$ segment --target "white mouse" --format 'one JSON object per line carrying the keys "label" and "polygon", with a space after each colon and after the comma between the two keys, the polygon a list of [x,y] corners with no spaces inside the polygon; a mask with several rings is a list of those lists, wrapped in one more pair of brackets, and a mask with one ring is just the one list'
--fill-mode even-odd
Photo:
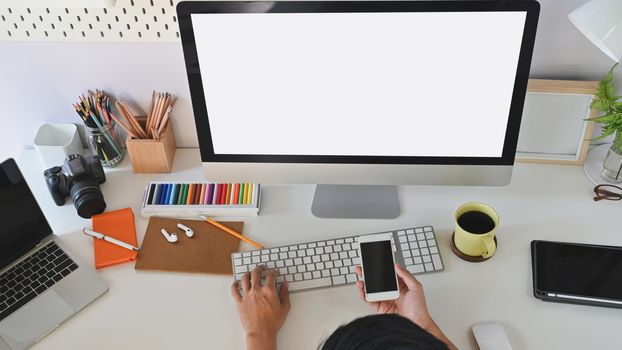
{"label": "white mouse", "polygon": [[504,330],[500,324],[496,322],[481,322],[472,326],[472,331],[480,350],[512,350],[512,347]]}

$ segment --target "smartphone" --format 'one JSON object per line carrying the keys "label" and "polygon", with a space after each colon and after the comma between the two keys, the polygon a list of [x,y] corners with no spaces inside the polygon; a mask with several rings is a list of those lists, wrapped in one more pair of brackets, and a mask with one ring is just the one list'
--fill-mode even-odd
{"label": "smartphone", "polygon": [[373,302],[397,299],[399,296],[399,286],[394,265],[395,264],[392,246],[392,233],[380,233],[382,234],[365,235],[358,238],[360,254],[362,266],[363,278],[365,286],[365,297],[368,302]]}

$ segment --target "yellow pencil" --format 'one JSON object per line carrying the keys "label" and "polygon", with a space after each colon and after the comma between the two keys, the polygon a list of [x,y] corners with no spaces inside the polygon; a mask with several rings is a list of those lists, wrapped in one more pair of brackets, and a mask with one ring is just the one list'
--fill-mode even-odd
{"label": "yellow pencil", "polygon": [[216,221],[209,218],[204,215],[199,215],[200,218],[228,233],[238,238],[239,239],[248,243],[259,249],[263,249],[264,247],[260,244],[250,239],[245,237],[239,233],[223,225]]}

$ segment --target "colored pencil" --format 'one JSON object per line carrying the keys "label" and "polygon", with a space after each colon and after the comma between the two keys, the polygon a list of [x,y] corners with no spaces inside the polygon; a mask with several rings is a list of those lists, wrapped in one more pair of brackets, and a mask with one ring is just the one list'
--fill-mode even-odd
{"label": "colored pencil", "polygon": [[259,249],[263,249],[265,247],[259,243],[248,238],[243,236],[243,235],[227,227],[216,221],[209,218],[204,215],[200,215],[200,218],[217,227],[229,234],[230,234],[236,237],[241,240],[246,242],[254,246]]}

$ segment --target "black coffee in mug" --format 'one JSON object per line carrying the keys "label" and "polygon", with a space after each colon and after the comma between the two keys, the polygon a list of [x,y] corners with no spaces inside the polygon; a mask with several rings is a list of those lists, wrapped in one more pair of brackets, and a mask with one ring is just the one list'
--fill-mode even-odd
{"label": "black coffee in mug", "polygon": [[484,213],[479,211],[469,211],[464,213],[458,217],[458,225],[468,232],[475,234],[484,234],[489,232],[493,230],[495,226],[494,220],[491,217]]}

